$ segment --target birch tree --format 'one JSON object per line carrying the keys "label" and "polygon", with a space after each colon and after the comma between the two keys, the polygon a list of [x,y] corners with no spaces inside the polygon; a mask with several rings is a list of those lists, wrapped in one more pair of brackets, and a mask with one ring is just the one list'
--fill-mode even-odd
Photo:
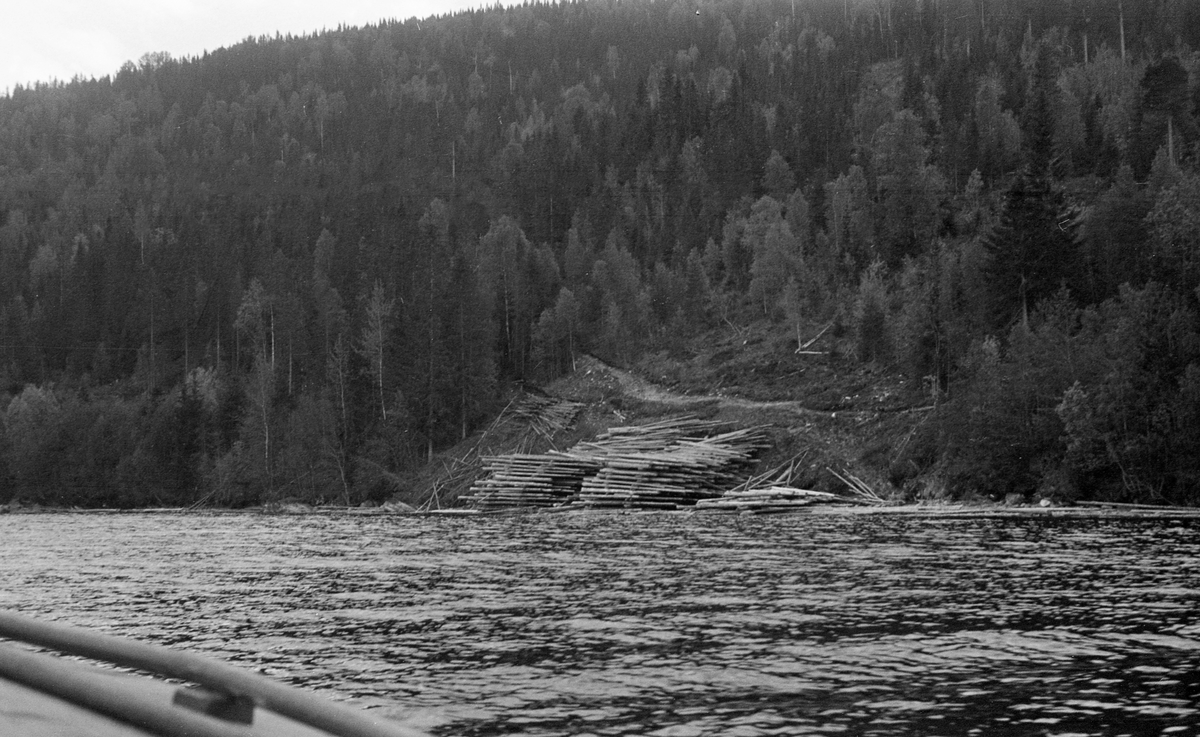
{"label": "birch tree", "polygon": [[358,353],[367,363],[373,391],[377,396],[381,419],[387,421],[387,414],[385,380],[385,356],[387,344],[392,327],[396,300],[387,298],[383,285],[380,281],[376,280],[365,308],[364,321],[360,334]]}

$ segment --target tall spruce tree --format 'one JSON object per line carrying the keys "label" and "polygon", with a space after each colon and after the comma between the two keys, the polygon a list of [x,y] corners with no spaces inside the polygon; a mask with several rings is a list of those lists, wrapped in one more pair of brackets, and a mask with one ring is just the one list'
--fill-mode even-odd
{"label": "tall spruce tree", "polygon": [[994,327],[1002,329],[1017,320],[1028,327],[1029,311],[1038,301],[1051,295],[1070,279],[1075,259],[1075,244],[1072,236],[1073,226],[1067,215],[1063,196],[1046,176],[1039,176],[1027,169],[1016,180],[1007,194],[1004,212],[998,227],[984,240],[989,259],[986,268],[990,293],[990,306]]}
{"label": "tall spruce tree", "polygon": [[1048,177],[1054,160],[1055,109],[1058,94],[1057,81],[1057,70],[1049,47],[1044,43],[1039,43],[1034,63],[1030,72],[1029,89],[1021,121],[1024,135],[1027,166],[1035,177]]}
{"label": "tall spruce tree", "polygon": [[990,307],[994,327],[1003,328],[1018,320],[1027,327],[1031,308],[1040,300],[1046,298],[1069,282],[1076,259],[1073,218],[1069,217],[1064,197],[1053,181],[1055,110],[1057,94],[1055,61],[1047,44],[1039,43],[1030,72],[1029,86],[1022,118],[1026,166],[1010,187],[1005,199],[1005,210],[998,226],[984,241],[989,258],[986,268],[989,277]]}

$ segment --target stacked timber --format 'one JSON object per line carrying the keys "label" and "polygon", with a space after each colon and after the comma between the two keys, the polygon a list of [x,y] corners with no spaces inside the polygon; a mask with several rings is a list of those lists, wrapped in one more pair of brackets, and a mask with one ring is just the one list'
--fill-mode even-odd
{"label": "stacked timber", "polygon": [[568,451],[483,457],[485,472],[463,499],[477,508],[530,507],[560,506],[571,502],[590,507],[672,508],[694,505],[698,500],[714,498],[743,481],[756,453],[769,445],[764,428],[749,428],[720,432],[720,424],[687,416],[642,425],[611,428],[592,441],[578,443]]}
{"label": "stacked timber", "polygon": [[551,454],[512,454],[496,456],[486,456],[482,458],[485,474],[472,485],[469,493],[462,498],[477,508],[484,509],[519,507],[546,507],[560,505],[574,500],[586,477],[599,469],[600,464],[592,461]]}
{"label": "stacked timber", "polygon": [[[601,460],[604,465],[594,474],[584,479],[579,495],[579,502],[592,507],[672,508],[695,505],[700,500],[716,497],[742,480],[756,453],[768,444],[763,428],[749,428],[698,438],[693,437],[665,436],[661,427],[653,427],[643,436],[633,428],[621,428],[615,437],[601,438],[585,447],[576,446],[567,455]],[[685,425],[689,433],[699,429],[699,425]],[[716,426],[705,426],[703,430],[713,430]],[[658,450],[647,449],[657,444]]]}

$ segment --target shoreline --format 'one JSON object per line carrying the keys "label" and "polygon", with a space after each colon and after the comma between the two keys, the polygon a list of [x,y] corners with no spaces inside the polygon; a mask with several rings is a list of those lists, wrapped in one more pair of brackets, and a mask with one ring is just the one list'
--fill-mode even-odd
{"label": "shoreline", "polygon": [[219,508],[175,508],[169,507],[122,509],[102,508],[94,509],[39,507],[2,508],[0,515],[147,515],[151,514],[212,516],[221,515],[408,517],[461,517],[536,516],[566,514],[587,514],[692,515],[740,517],[745,516],[897,516],[934,519],[1068,518],[1161,519],[1200,519],[1200,507],[1166,507],[1094,502],[1078,506],[1024,506],[949,504],[868,505],[824,504],[745,510],[711,508],[647,509],[610,507],[596,508],[579,505],[566,505],[559,507],[519,507],[489,510],[458,508],[422,511],[377,507],[346,507],[324,506],[278,509],[251,507],[241,509]]}

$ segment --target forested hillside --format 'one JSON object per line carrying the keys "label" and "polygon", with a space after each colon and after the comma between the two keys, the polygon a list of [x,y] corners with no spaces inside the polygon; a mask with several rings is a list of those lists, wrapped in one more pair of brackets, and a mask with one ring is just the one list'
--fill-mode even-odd
{"label": "forested hillside", "polygon": [[352,503],[393,494],[398,477],[489,420],[512,381],[549,379],[586,351],[620,364],[716,326],[768,321],[786,334],[832,322],[857,359],[902,372],[938,404],[893,483],[934,476],[953,493],[1035,492],[1130,501],[1200,502],[1200,53],[1200,3],[1189,0],[602,0],[486,10],[302,37],[257,38],[190,60],[152,53],[108,78],[17,89],[0,101],[0,498],[76,505],[249,504],[284,498]]}

